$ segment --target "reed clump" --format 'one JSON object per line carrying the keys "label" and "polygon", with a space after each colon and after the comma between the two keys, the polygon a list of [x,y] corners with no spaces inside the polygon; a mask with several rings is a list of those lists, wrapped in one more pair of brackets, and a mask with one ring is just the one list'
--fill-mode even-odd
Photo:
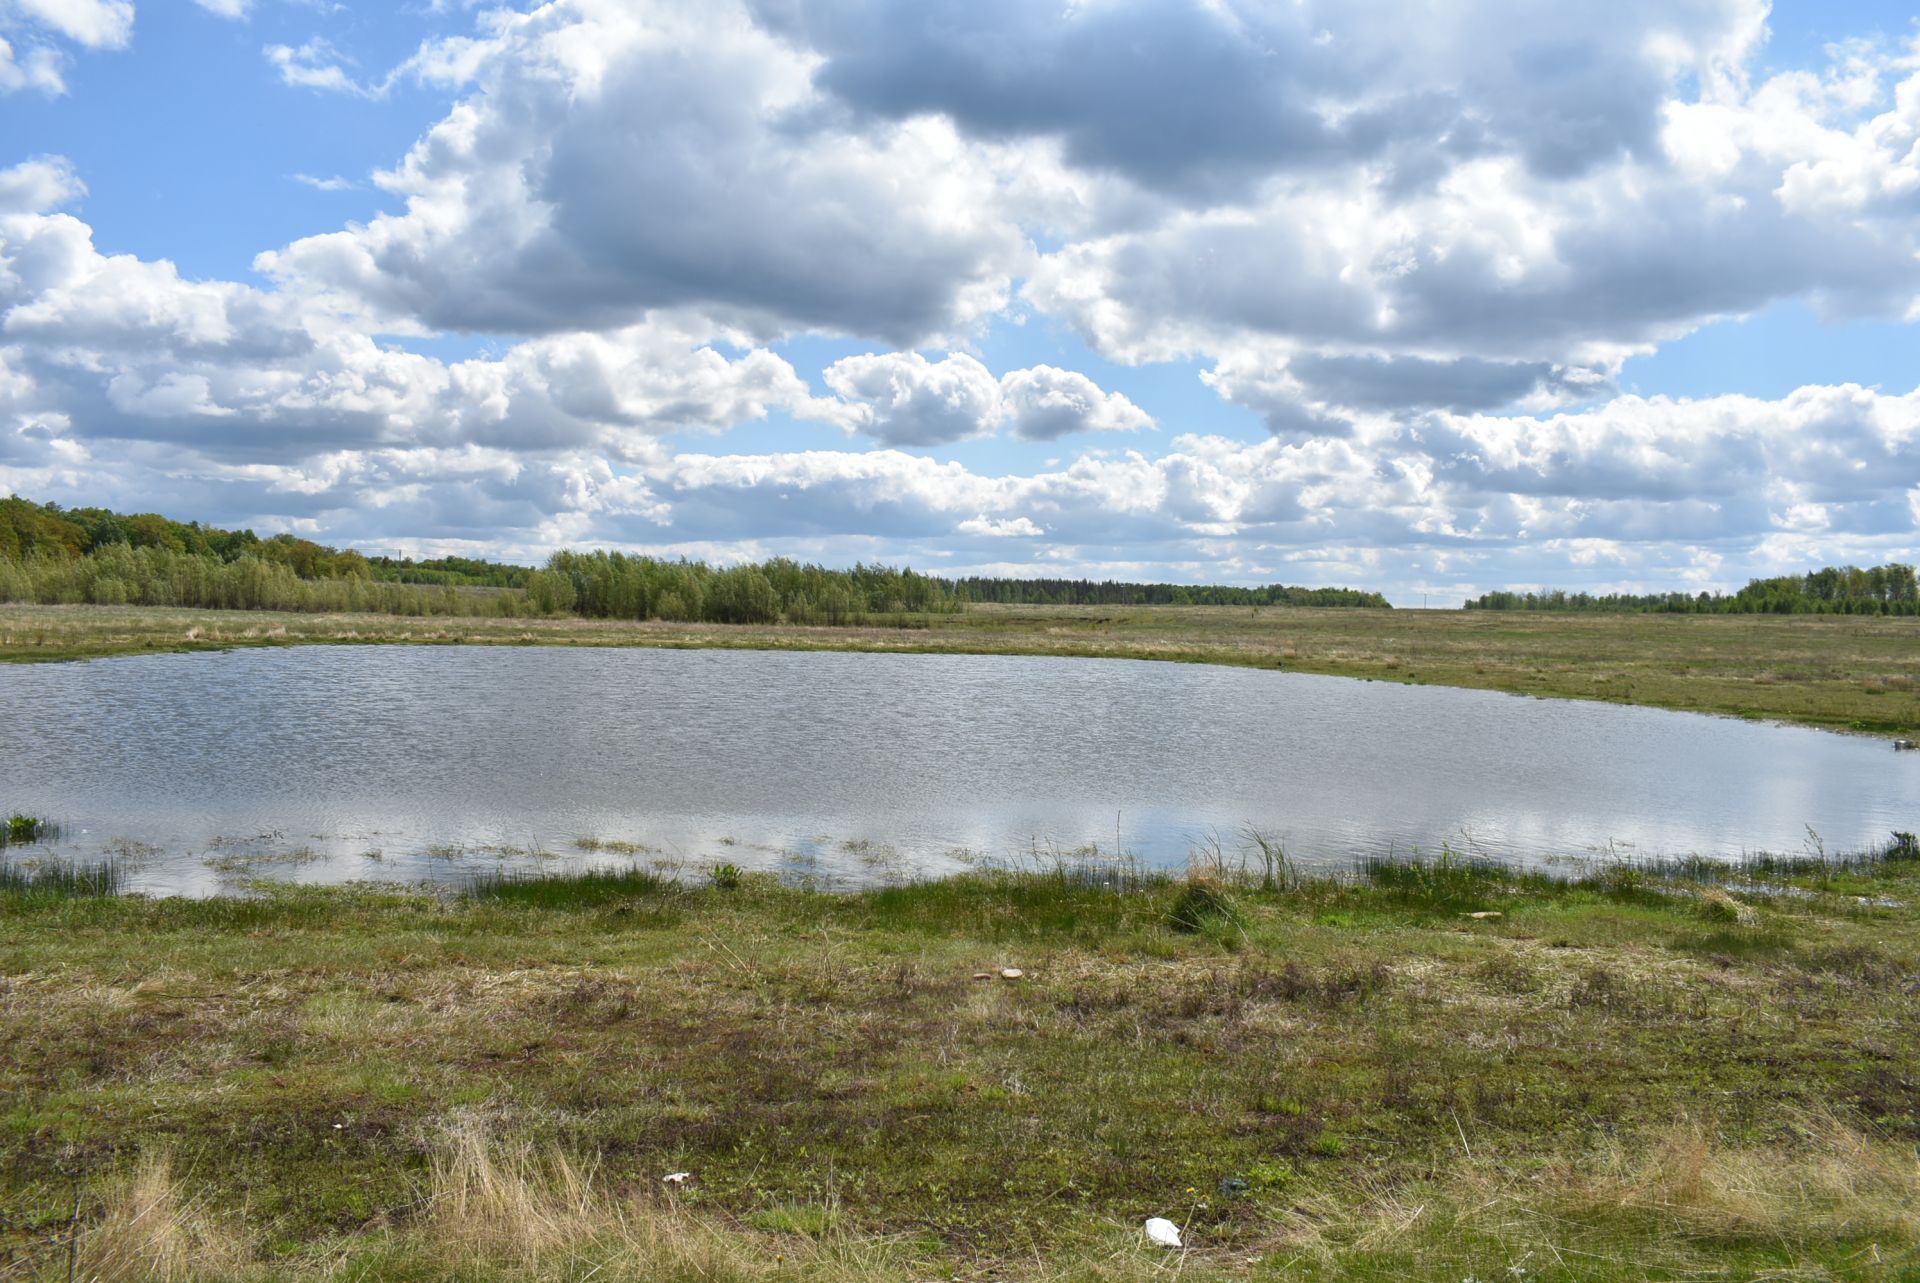
{"label": "reed clump", "polygon": [[109,897],[121,894],[125,887],[126,877],[123,866],[117,861],[102,861],[82,863],[47,861],[29,864],[0,858],[0,896],[46,900]]}

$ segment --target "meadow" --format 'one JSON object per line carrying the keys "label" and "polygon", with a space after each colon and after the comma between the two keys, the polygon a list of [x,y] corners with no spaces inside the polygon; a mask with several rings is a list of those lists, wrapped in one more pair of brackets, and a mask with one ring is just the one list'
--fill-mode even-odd
{"label": "meadow", "polygon": [[[724,869],[674,881],[646,868],[570,877],[484,879],[440,898],[395,888],[277,888],[245,898],[159,901],[112,895],[112,871],[53,880],[13,864],[0,885],[0,1277],[37,1280],[876,1280],[1901,1279],[1920,1267],[1920,855],[1912,840],[1826,870],[1795,861],[1715,879],[1694,868],[1519,875],[1446,858],[1302,880],[1277,851],[1174,878],[1088,862],[831,896]],[[1151,1245],[1140,1230],[1149,1215],[1183,1227],[1184,1250]]]}
{"label": "meadow", "polygon": [[26,662],[261,645],[365,643],[641,646],[1036,654],[1214,663],[1657,706],[1898,736],[1920,733],[1920,618],[1910,616],[1607,614],[1207,606],[1088,607],[973,605],[958,613],[896,614],[862,625],[716,624],[571,618],[423,617],[354,613],[220,611],[156,607],[50,606],[0,604],[0,661]]}

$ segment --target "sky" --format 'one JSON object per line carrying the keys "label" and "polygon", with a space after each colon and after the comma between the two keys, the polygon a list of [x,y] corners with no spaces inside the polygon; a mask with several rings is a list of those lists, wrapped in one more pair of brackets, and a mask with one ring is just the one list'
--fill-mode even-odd
{"label": "sky", "polygon": [[1915,561],[1920,521],[1920,29],[1900,4],[1676,0],[1549,5],[1473,0],[567,0],[502,8],[455,0],[0,0],[0,492],[298,534],[371,552],[537,560],[563,546],[707,557],[910,564],[920,571],[1376,588],[1400,605],[1448,605],[1493,588],[1700,591],[1826,564]]}

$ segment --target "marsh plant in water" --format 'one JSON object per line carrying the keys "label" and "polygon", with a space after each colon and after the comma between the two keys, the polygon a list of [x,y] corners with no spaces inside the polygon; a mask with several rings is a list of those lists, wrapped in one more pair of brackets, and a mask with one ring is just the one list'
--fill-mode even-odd
{"label": "marsh plant in water", "polygon": [[81,864],[55,861],[28,863],[0,860],[0,897],[19,897],[38,900],[67,899],[118,895],[125,887],[124,871],[117,862],[109,861]]}
{"label": "marsh plant in water", "polygon": [[15,844],[27,844],[48,841],[57,836],[58,828],[49,820],[20,813],[15,813],[5,820],[4,825],[0,825],[0,847]]}

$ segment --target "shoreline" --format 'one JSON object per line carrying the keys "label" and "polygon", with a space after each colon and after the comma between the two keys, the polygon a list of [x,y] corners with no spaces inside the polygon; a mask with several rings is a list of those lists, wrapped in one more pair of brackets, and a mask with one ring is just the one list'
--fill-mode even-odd
{"label": "shoreline", "polygon": [[481,886],[586,882],[613,875],[643,875],[669,888],[697,889],[723,867],[734,877],[766,880],[794,894],[851,897],[979,880],[1048,879],[1127,888],[1164,887],[1194,877],[1242,888],[1279,881],[1288,887],[1355,887],[1406,871],[1559,891],[1600,883],[1689,888],[1720,887],[1743,893],[1795,896],[1844,876],[1873,878],[1920,857],[1913,832],[1894,828],[1876,845],[1825,852],[1744,851],[1736,855],[1555,853],[1503,857],[1443,842],[1436,853],[1394,845],[1327,858],[1289,853],[1282,843],[1244,825],[1231,849],[1218,837],[1189,845],[1185,861],[1156,862],[1096,843],[1002,857],[973,852],[944,869],[918,869],[891,844],[859,840],[858,847],[882,852],[861,872],[820,866],[818,860],[736,863],[752,853],[783,855],[775,848],[719,840],[716,848],[696,856],[645,841],[585,837],[558,849],[539,844],[426,850],[411,875],[387,867],[395,855],[383,849],[358,853],[363,876],[318,880],[274,874],[328,861],[351,865],[354,856],[319,856],[304,844],[289,850],[208,854],[194,865],[216,874],[206,889],[160,889],[142,884],[155,863],[167,863],[162,846],[121,837],[91,856],[59,849],[70,840],[59,822],[32,816],[38,824],[35,838],[11,838],[0,828],[0,895],[16,882],[44,876],[50,889],[72,883],[90,895],[200,902],[302,893],[422,896],[457,902]]}

